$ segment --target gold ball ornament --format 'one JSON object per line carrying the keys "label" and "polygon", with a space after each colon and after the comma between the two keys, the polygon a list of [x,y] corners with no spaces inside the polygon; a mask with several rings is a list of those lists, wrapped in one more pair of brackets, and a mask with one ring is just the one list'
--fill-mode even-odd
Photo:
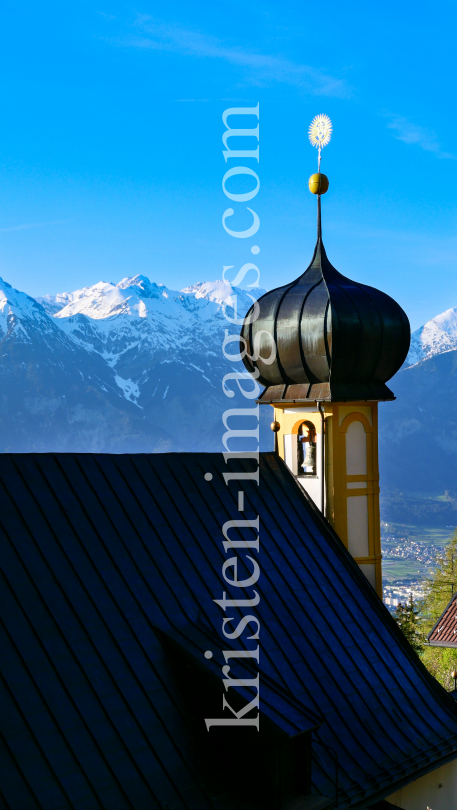
{"label": "gold ball ornament", "polygon": [[270,426],[271,430],[276,433],[277,432],[280,430],[280,425],[278,421],[273,421]]}
{"label": "gold ball ornament", "polygon": [[311,175],[308,183],[310,192],[316,195],[320,195],[326,193],[329,187],[329,182],[328,177],[324,174],[320,173],[316,173]]}

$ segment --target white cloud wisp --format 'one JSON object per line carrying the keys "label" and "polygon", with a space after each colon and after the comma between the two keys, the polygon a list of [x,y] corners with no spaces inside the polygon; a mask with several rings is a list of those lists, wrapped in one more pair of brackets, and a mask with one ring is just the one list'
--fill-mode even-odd
{"label": "white cloud wisp", "polygon": [[395,137],[407,144],[415,144],[425,151],[431,152],[441,159],[446,159],[457,160],[457,155],[443,151],[437,137],[435,132],[424,127],[416,125],[404,117],[391,113],[386,113],[383,114],[392,119],[387,125],[388,128],[394,130],[396,134]]}
{"label": "white cloud wisp", "polygon": [[257,53],[238,46],[228,46],[211,36],[177,26],[157,22],[148,15],[139,15],[134,26],[142,33],[125,35],[115,40],[116,45],[133,48],[170,51],[193,57],[219,59],[246,69],[251,84],[262,85],[273,82],[288,84],[316,95],[343,98],[349,98],[353,92],[344,80],[336,78],[319,68],[297,63],[281,56]]}

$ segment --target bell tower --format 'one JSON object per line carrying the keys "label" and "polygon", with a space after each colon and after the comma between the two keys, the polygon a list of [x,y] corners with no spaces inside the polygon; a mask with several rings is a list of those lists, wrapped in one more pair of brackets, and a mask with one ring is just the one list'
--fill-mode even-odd
{"label": "bell tower", "polygon": [[408,352],[410,341],[409,321],[401,307],[385,293],[347,278],[337,271],[329,261],[322,240],[321,197],[329,188],[328,178],[320,172],[321,149],[329,142],[332,129],[328,116],[317,116],[310,126],[310,141],[318,150],[318,172],[309,179],[309,190],[317,196],[317,240],[312,260],[305,272],[294,281],[267,293],[256,302],[247,314],[241,332],[242,345],[246,347],[245,366],[265,388],[258,401],[273,406],[272,429],[275,435],[275,450],[329,521],[378,594],[382,596],[378,450],[378,402],[395,399],[386,383],[401,366]]}

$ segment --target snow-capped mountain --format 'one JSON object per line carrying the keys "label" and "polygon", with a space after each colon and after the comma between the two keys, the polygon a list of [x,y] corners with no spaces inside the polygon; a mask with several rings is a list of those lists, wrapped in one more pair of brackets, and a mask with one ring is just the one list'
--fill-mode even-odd
{"label": "snow-capped mountain", "polygon": [[412,334],[410,350],[404,364],[406,367],[414,365],[422,360],[457,348],[457,308],[452,308],[442,313],[429,321]]}
{"label": "snow-capped mountain", "polygon": [[[253,297],[223,281],[199,283],[180,291],[174,291],[162,285],[158,285],[141,275],[124,279],[117,284],[100,282],[94,286],[58,297],[69,302],[53,315],[56,324],[81,348],[98,353],[116,373],[116,380],[127,398],[143,407],[139,400],[167,394],[168,374],[151,374],[151,365],[155,369],[157,364],[168,365],[173,362],[193,368],[193,375],[198,374],[212,387],[211,370],[220,363],[224,330],[230,325],[226,319],[236,317],[234,307],[242,318],[251,304]],[[257,295],[263,294],[264,290],[257,290]]]}
{"label": "snow-capped mountain", "polygon": [[60,338],[62,337],[56,329],[57,325],[51,321],[44,311],[42,306],[35,300],[24,293],[14,289],[6,282],[0,279],[0,334],[3,340],[14,333],[17,340],[30,343],[34,332],[36,331],[42,334]]}
{"label": "snow-capped mountain", "polygon": [[73,293],[63,293],[53,296],[47,295],[34,299],[43,307],[47,314],[53,315],[59,311],[68,303],[72,300]]}
{"label": "snow-capped mountain", "polygon": [[410,351],[402,369],[389,384],[397,398],[395,402],[382,404],[379,410],[381,475],[390,486],[406,492],[441,494],[446,490],[457,492],[457,308],[451,308],[432,319],[412,335]]}
{"label": "snow-capped mountain", "polygon": [[161,449],[221,449],[222,415],[227,408],[247,405],[239,393],[229,400],[222,390],[222,377],[229,371],[245,371],[241,364],[227,362],[222,353],[225,330],[237,335],[239,328],[228,321],[242,318],[255,297],[265,292],[258,289],[249,294],[222,281],[199,283],[177,292],[141,276],[123,279],[116,284],[103,282],[72,292],[33,299],[0,281],[0,437],[0,449],[139,451]]}

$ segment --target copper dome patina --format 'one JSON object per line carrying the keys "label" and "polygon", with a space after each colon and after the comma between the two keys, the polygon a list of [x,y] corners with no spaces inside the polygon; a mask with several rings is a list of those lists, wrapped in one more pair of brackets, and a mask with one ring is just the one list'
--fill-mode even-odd
{"label": "copper dome patina", "polygon": [[319,196],[318,201],[318,237],[312,261],[307,270],[293,282],[266,293],[258,301],[259,308],[258,317],[250,323],[254,305],[247,314],[241,332],[241,347],[253,358],[255,348],[259,359],[250,360],[246,355],[243,362],[250,373],[258,372],[257,381],[267,387],[260,398],[262,402],[284,400],[292,401],[315,400],[385,400],[395,398],[385,384],[399,369],[405,360],[410,344],[410,325],[405,312],[391,297],[372,287],[350,280],[337,271],[328,260],[321,236]]}

